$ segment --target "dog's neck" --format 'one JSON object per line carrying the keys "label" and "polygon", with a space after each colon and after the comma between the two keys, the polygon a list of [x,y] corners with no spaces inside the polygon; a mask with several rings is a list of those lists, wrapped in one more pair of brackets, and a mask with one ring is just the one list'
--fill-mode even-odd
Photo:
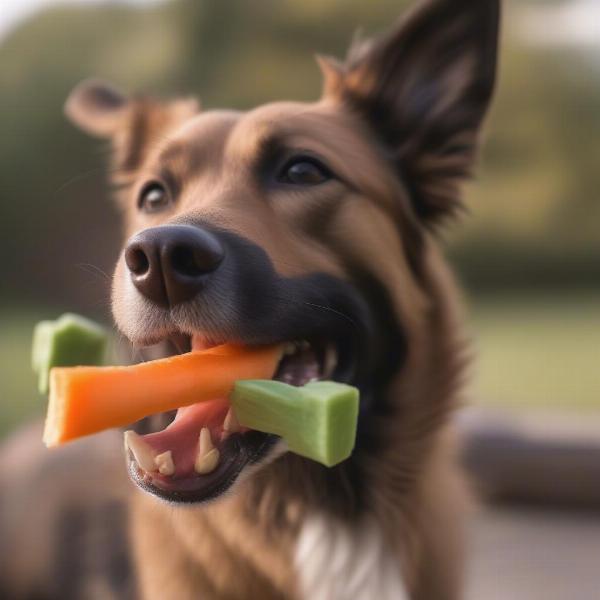
{"label": "dog's neck", "polygon": [[[173,597],[186,597],[188,590],[214,590],[216,597],[246,598],[253,597],[264,599],[289,598],[320,600],[387,598],[402,599],[405,587],[401,573],[397,567],[399,560],[383,534],[381,525],[370,515],[360,512],[353,518],[304,502],[300,502],[289,493],[280,496],[281,485],[272,485],[259,491],[254,480],[240,486],[235,493],[202,507],[173,509],[157,503],[154,498],[138,495],[134,516],[144,533],[133,537],[143,548],[159,547],[166,564],[153,565],[143,577],[144,585],[161,590],[162,570],[173,587]],[[364,570],[363,558],[371,562],[371,568]],[[155,524],[151,532],[148,527],[148,522]],[[144,593],[154,599],[147,587]],[[137,562],[145,569],[144,561]]]}
{"label": "dog's neck", "polygon": [[304,520],[296,545],[294,560],[301,597],[312,600],[328,600],[337,599],[370,600],[374,598],[381,600],[407,600],[408,594],[402,570],[398,568],[398,558],[391,550],[384,535],[380,524],[367,516],[352,525],[331,519],[319,513],[315,513]]}

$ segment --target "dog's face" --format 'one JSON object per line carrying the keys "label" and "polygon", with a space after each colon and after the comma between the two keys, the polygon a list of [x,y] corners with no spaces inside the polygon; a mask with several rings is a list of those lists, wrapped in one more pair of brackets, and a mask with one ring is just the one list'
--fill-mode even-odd
{"label": "dog's face", "polygon": [[[361,409],[357,453],[375,450],[363,440],[370,434],[369,418],[378,413],[392,414],[387,390],[411,351],[411,337],[424,324],[427,307],[427,250],[432,226],[454,211],[458,202],[456,185],[471,167],[479,127],[493,88],[498,15],[497,0],[460,1],[436,0],[411,13],[396,30],[374,42],[354,47],[345,64],[320,60],[325,80],[323,99],[313,104],[273,103],[245,113],[229,111],[200,111],[195,101],[159,102],[147,99],[129,99],[104,84],[89,81],[76,88],[67,104],[68,115],[86,130],[113,139],[116,174],[128,237],[114,273],[113,312],[120,330],[137,346],[159,346],[167,353],[206,348],[228,341],[251,346],[284,342],[287,348],[274,377],[298,386],[314,378],[335,379],[361,388]],[[142,438],[155,454],[171,450],[176,467],[172,476],[143,469],[130,452],[130,473],[142,488],[170,501],[197,502],[216,497],[280,452],[276,437],[254,431],[239,431],[225,423],[228,408],[226,398],[180,410],[174,423]],[[196,473],[199,432],[206,427],[220,458],[208,473]],[[161,415],[141,427],[166,426],[172,415]]]}

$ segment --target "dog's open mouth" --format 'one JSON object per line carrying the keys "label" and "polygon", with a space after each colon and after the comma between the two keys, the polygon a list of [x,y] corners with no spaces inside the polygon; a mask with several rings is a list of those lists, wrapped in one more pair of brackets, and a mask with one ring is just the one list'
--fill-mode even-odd
{"label": "dog's open mouth", "polygon": [[[126,451],[130,475],[135,483],[145,490],[171,502],[201,502],[215,498],[228,490],[246,467],[258,464],[276,456],[275,448],[280,438],[240,426],[231,409],[227,398],[216,398],[211,401],[197,404],[147,418],[136,424],[135,430],[125,433]],[[338,351],[333,343],[313,341],[288,342],[273,378],[292,385],[300,386],[314,379],[333,378],[338,364]],[[198,335],[191,338],[178,334],[161,345],[171,348],[162,354],[204,349],[208,346]]]}

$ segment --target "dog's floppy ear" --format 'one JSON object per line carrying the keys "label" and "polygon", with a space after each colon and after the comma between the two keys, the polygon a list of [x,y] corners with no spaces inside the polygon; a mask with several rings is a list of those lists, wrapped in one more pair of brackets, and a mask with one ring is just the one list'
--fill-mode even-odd
{"label": "dog's floppy ear", "polygon": [[133,172],[139,168],[153,143],[162,139],[168,132],[199,112],[199,103],[194,99],[188,99],[161,101],[145,97],[128,97],[106,82],[94,79],[84,81],[75,87],[69,96],[65,105],[65,113],[70,120],[84,131],[95,136],[110,139],[113,144],[116,173],[125,174]]}
{"label": "dog's floppy ear", "polygon": [[73,123],[89,134],[100,137],[111,137],[116,134],[125,118],[129,104],[129,99],[113,86],[100,80],[90,79],[82,82],[75,87],[70,94],[65,104],[65,114]]}
{"label": "dog's floppy ear", "polygon": [[477,146],[478,131],[489,104],[494,86],[496,71],[500,0],[428,0],[420,3],[389,33],[373,40],[353,43],[345,63],[339,64],[323,58],[319,62],[325,77],[324,95],[342,100],[365,119],[383,144],[412,196],[416,213],[429,224],[453,212],[459,204],[459,183],[470,173]]}

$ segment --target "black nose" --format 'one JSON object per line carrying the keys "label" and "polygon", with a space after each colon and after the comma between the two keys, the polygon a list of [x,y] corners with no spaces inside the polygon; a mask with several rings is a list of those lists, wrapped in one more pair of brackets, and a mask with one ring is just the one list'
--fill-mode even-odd
{"label": "black nose", "polygon": [[209,274],[216,270],[224,257],[224,249],[216,237],[208,231],[198,227],[183,225],[168,225],[146,229],[133,236],[127,244],[124,255],[125,261],[134,284],[139,291],[150,300],[161,306],[172,306],[192,299],[203,287]]}

